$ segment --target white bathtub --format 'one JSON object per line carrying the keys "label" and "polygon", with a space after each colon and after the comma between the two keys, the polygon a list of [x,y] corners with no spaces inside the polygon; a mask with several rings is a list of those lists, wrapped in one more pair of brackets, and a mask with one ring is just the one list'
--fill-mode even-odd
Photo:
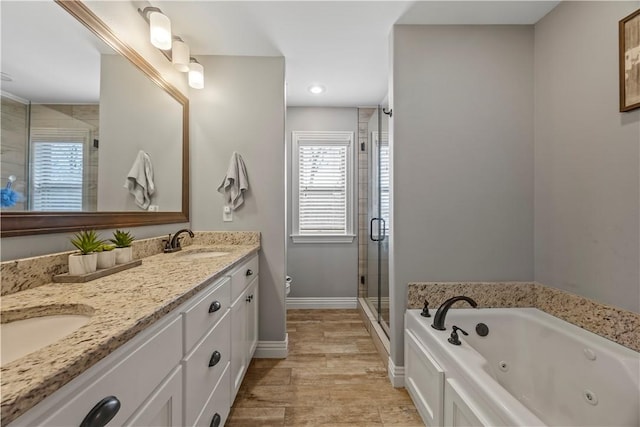
{"label": "white bathtub", "polygon": [[[446,332],[432,329],[433,318],[420,317],[420,310],[407,310],[405,317],[405,384],[427,425],[581,426],[640,426],[640,354],[533,308],[513,309],[450,309],[446,317]],[[468,337],[460,334],[461,346],[448,343],[453,324],[468,332]],[[482,338],[476,331],[476,325],[481,322],[488,326],[489,334]]]}

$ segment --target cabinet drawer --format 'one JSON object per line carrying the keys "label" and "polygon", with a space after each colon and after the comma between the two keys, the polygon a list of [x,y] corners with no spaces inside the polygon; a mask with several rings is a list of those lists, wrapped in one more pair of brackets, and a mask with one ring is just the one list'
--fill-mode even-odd
{"label": "cabinet drawer", "polygon": [[[194,423],[222,375],[230,359],[230,317],[227,312],[219,322],[184,360],[185,372],[185,424],[190,426]],[[220,355],[216,364],[214,355],[215,351]]]}
{"label": "cabinet drawer", "polygon": [[254,257],[247,261],[237,268],[231,273],[231,300],[233,304],[246,287],[259,273],[259,258],[257,254]]}
{"label": "cabinet drawer", "polygon": [[205,335],[207,331],[221,319],[230,307],[230,279],[227,277],[215,283],[201,293],[201,295],[196,296],[194,304],[184,311],[184,338],[185,342],[184,351],[186,355],[200,339]]}
{"label": "cabinet drawer", "polygon": [[76,397],[69,400],[50,416],[38,420],[37,425],[67,426],[80,425],[87,414],[103,399],[110,396],[116,397],[120,403],[120,408],[109,425],[122,425],[139,407],[172,369],[179,363],[181,356],[181,349],[175,344],[181,342],[181,317],[177,316],[172,320],[168,320],[166,325],[160,329],[131,353],[120,359],[114,360],[114,366],[105,373],[89,381],[87,386]]}
{"label": "cabinet drawer", "polygon": [[[229,393],[230,383],[230,370],[228,366],[219,381],[195,424],[197,426],[207,427],[224,426],[225,423],[230,411],[231,401]],[[214,423],[214,417],[216,420]]]}

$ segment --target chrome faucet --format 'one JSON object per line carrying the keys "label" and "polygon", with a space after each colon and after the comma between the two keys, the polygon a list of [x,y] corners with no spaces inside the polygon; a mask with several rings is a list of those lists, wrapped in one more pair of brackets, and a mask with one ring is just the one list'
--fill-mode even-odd
{"label": "chrome faucet", "polygon": [[465,301],[469,303],[473,308],[477,307],[477,303],[469,297],[463,296],[455,296],[445,301],[438,309],[434,317],[432,325],[433,328],[439,330],[446,330],[445,323],[445,318],[448,311],[455,302],[460,301]]}
{"label": "chrome faucet", "polygon": [[182,229],[177,231],[173,236],[169,235],[169,240],[166,240],[164,250],[165,253],[169,253],[179,251],[182,249],[181,247],[179,235],[183,233],[188,233],[191,238],[194,238],[194,233],[189,229]]}

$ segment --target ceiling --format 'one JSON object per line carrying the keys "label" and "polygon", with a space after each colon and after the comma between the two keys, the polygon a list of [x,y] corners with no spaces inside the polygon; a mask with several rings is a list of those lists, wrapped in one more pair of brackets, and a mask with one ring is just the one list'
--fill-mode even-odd
{"label": "ceiling", "polygon": [[13,81],[2,81],[2,90],[19,98],[37,103],[95,103],[99,101],[100,85],[100,54],[116,54],[113,50],[91,33],[79,22],[58,5],[51,1],[2,1],[0,3],[1,19],[1,71],[11,77]]}
{"label": "ceiling", "polygon": [[[388,85],[389,37],[393,24],[533,24],[555,7],[560,1],[265,1],[221,1],[155,0],[153,4],[160,7],[171,19],[174,33],[180,35],[191,47],[193,55],[223,55],[284,56],[286,61],[287,106],[375,106],[386,94]],[[307,91],[311,84],[320,84],[326,87],[326,92],[320,95],[313,95]]]}
{"label": "ceiling", "polygon": [[[227,1],[153,0],[152,4],[161,8],[171,19],[174,34],[180,35],[191,47],[192,55],[285,56],[288,106],[373,106],[380,102],[387,92],[389,60],[389,35],[394,24],[533,24],[557,5],[558,1],[261,1]],[[2,18],[1,33],[2,71],[12,76],[21,76],[12,82],[2,82],[2,89],[35,102],[53,102],[80,103],[96,102],[99,94],[99,54],[114,53],[94,36],[87,38],[88,31],[52,1],[2,1],[0,3]],[[314,95],[307,90],[313,83],[326,86],[326,93]],[[47,89],[36,88],[35,79]],[[62,26],[58,20],[68,22]]]}

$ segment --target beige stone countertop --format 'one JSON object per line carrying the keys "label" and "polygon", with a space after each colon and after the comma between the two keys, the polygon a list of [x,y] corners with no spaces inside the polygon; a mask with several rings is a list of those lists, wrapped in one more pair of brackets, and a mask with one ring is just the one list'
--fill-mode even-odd
{"label": "beige stone countertop", "polygon": [[[247,245],[218,245],[208,246],[194,245],[184,248],[183,252],[155,255],[145,258],[140,266],[86,283],[52,283],[2,297],[0,314],[3,322],[24,318],[56,314],[92,314],[91,318],[87,324],[59,341],[7,364],[1,368],[1,414],[3,426],[16,418],[128,341],[138,333],[176,308],[216,279],[260,250],[260,244]],[[201,248],[230,253],[221,257],[187,260],[180,260],[179,255],[185,251]]]}

